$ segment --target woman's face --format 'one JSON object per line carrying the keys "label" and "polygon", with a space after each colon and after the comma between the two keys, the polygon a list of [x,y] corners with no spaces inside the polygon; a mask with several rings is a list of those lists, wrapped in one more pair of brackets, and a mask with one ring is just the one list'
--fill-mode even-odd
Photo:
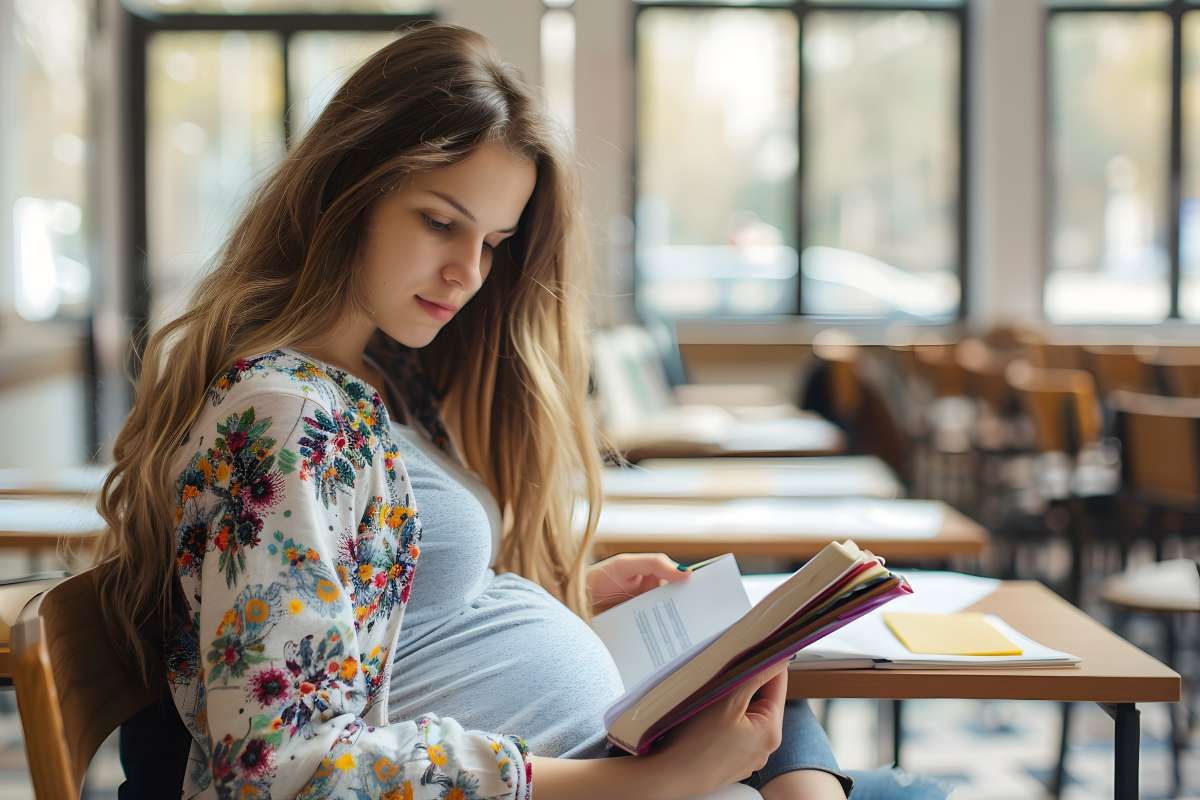
{"label": "woman's face", "polygon": [[523,210],[534,190],[537,175],[534,164],[508,151],[501,145],[488,143],[477,148],[468,158],[454,165],[414,174],[395,191],[378,201],[369,215],[362,263],[365,298],[376,325],[390,337],[407,346],[416,348],[426,346],[463,305],[475,295],[490,272],[494,249],[514,233]]}

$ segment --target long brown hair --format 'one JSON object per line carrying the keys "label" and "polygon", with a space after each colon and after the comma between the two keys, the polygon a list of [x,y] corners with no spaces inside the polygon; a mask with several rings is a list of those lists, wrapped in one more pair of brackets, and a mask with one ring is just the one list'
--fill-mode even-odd
{"label": "long brown hair", "polygon": [[[499,142],[536,165],[536,185],[515,235],[495,253],[491,274],[478,294],[419,356],[469,466],[480,474],[505,510],[508,524],[496,565],[537,581],[582,616],[587,616],[583,569],[600,504],[598,445],[586,399],[588,368],[582,282],[587,274],[575,174],[559,132],[513,66],[502,62],[483,36],[461,27],[426,22],[408,30],[365,62],[342,87],[309,131],[254,196],[183,314],[154,331],[145,347],[134,405],[113,446],[115,466],[105,482],[98,506],[110,529],[101,545],[100,558],[107,566],[101,592],[110,617],[146,667],[138,631],[149,621],[174,612],[175,556],[171,465],[182,437],[201,411],[207,386],[236,360],[300,342],[328,329],[360,298],[356,265],[371,204],[414,172],[456,164],[485,142]],[[386,367],[400,345],[378,332],[367,351]],[[573,531],[572,516],[579,499],[587,500],[587,522],[581,535]]]}

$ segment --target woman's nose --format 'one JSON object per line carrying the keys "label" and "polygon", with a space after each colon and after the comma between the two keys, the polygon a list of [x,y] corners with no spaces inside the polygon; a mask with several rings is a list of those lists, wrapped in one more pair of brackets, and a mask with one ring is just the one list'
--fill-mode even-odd
{"label": "woman's nose", "polygon": [[472,243],[457,249],[454,256],[446,265],[443,270],[443,277],[447,280],[457,284],[470,295],[479,289],[483,280],[483,243]]}

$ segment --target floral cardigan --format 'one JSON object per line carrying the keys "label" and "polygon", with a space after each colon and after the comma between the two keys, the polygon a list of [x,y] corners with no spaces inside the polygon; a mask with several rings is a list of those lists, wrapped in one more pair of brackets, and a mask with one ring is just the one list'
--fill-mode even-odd
{"label": "floral cardigan", "polygon": [[193,739],[182,798],[432,798],[531,798],[532,766],[523,740],[511,735],[466,731],[452,719],[428,715],[392,726],[387,723],[391,660],[419,555],[421,523],[380,395],[347,373],[287,349],[239,361],[213,382],[200,415],[181,446],[174,467],[177,573],[187,609],[170,631],[165,650],[168,678],[177,708]]}

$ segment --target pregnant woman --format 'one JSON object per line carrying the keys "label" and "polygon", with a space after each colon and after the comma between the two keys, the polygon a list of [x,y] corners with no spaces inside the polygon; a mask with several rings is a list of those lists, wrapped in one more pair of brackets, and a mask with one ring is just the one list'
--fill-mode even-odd
{"label": "pregnant woman", "polygon": [[[608,757],[600,712],[623,691],[614,664],[586,623],[593,603],[635,594],[679,574],[665,557],[621,557],[588,567],[586,557],[600,503],[598,449],[588,410],[579,214],[568,162],[527,87],[477,33],[430,23],[413,28],[366,61],[252,200],[186,312],[149,338],[133,409],[114,446],[115,465],[99,505],[113,532],[103,546],[105,608],[146,667],[164,666],[183,755],[160,755],[173,737],[147,728],[144,715],[123,731],[124,797],[180,792],[183,798],[531,798],[663,798],[691,798],[745,779],[769,799],[941,795],[928,783],[877,773],[858,782],[840,770],[806,705],[783,701],[786,678],[777,668],[683,724],[646,757]],[[162,666],[142,639],[147,621],[164,619]],[[581,534],[571,527],[580,485],[592,512]]]}

